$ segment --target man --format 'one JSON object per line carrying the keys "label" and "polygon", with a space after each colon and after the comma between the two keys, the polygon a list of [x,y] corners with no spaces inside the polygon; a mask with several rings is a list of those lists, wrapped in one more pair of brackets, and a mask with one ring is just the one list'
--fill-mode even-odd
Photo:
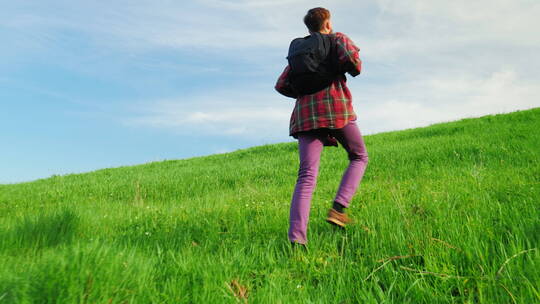
{"label": "man", "polygon": [[337,146],[336,140],[341,144],[348,154],[349,164],[343,176],[338,190],[328,214],[327,221],[339,227],[345,227],[350,221],[345,211],[349,204],[362,178],[368,162],[368,155],[360,132],[356,124],[356,115],[352,106],[352,96],[346,85],[346,73],[356,77],[361,71],[361,61],[359,57],[359,48],[343,33],[333,33],[330,13],[327,9],[318,7],[309,10],[304,18],[304,22],[312,36],[317,33],[328,35],[330,39],[334,39],[333,49],[329,53],[327,62],[335,62],[337,73],[329,85],[316,93],[301,95],[290,82],[291,65],[287,66],[276,83],[275,88],[280,94],[297,99],[290,120],[289,135],[298,140],[300,163],[297,180],[292,199],[290,211],[290,225],[287,237],[293,246],[297,243],[305,246],[307,242],[307,229],[312,195],[316,185],[321,154],[323,146]]}

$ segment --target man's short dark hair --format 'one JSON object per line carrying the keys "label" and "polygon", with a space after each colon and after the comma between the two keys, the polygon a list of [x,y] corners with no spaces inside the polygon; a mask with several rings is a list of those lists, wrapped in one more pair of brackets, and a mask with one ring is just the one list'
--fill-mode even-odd
{"label": "man's short dark hair", "polygon": [[317,32],[321,30],[324,23],[324,21],[328,20],[330,17],[330,11],[326,9],[321,7],[317,7],[309,10],[304,18],[304,22],[308,29],[312,32]]}

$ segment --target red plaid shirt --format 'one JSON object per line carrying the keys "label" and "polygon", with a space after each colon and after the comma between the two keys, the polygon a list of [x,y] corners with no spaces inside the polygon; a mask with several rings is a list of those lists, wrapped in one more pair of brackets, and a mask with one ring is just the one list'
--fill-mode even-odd
{"label": "red plaid shirt", "polygon": [[[351,120],[355,120],[356,116],[352,104],[352,97],[350,92],[346,85],[346,79],[345,74],[340,75],[326,88],[313,94],[300,96],[295,95],[288,82],[288,74],[291,66],[287,66],[278,79],[275,88],[280,94],[297,99],[290,120],[289,135],[297,138],[296,132],[322,128],[337,129],[342,128]],[[359,48],[343,33],[337,32],[335,35],[338,60],[341,70],[347,72],[354,77],[361,73],[361,61],[359,57]]]}

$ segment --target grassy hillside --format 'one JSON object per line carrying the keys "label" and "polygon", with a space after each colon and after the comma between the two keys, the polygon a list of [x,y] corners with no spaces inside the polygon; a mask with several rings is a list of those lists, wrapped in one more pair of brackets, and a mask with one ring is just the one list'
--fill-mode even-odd
{"label": "grassy hillside", "polygon": [[365,137],[370,160],[364,179],[348,211],[357,222],[342,233],[323,221],[348,161],[343,148],[325,147],[310,216],[308,251],[290,249],[287,236],[289,206],[298,168],[297,143],[289,143],[261,146],[225,154],[102,170],[84,174],[57,176],[28,183],[0,186],[0,303],[233,303],[237,302],[274,303],[540,303],[540,108],[501,115],[490,116]]}

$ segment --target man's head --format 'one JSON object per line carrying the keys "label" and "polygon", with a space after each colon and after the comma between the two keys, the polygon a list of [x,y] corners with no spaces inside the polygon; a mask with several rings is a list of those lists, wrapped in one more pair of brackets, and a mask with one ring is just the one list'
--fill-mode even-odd
{"label": "man's head", "polygon": [[304,18],[304,22],[310,32],[320,32],[326,34],[332,33],[332,25],[330,19],[330,11],[326,9],[321,7],[317,7],[309,10]]}

